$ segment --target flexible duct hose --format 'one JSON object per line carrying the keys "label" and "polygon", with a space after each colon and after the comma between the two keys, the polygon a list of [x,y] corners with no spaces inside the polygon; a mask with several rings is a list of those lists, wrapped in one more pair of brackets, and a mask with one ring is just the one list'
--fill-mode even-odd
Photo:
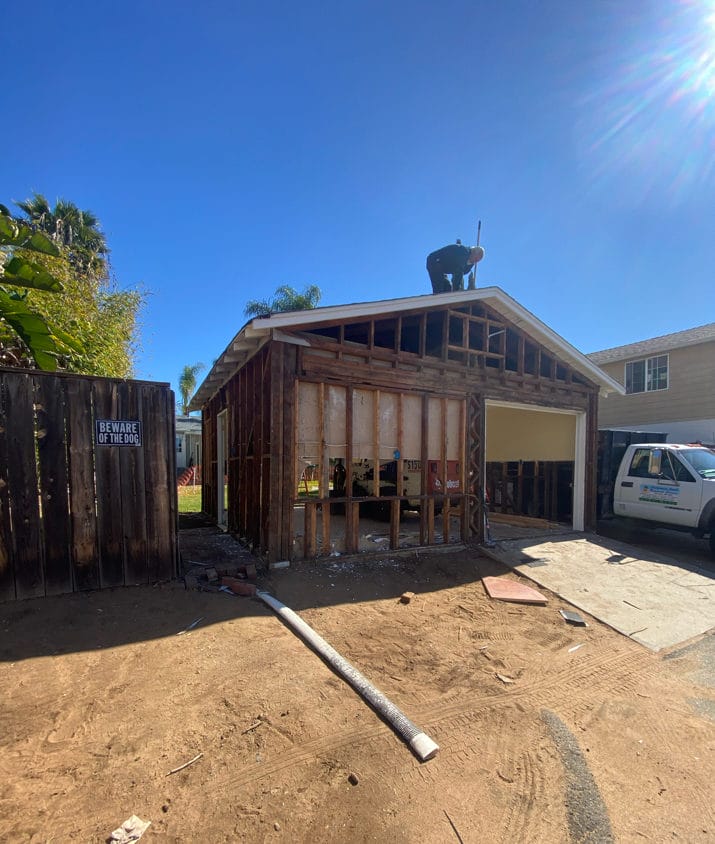
{"label": "flexible duct hose", "polygon": [[434,757],[440,748],[433,740],[417,727],[383,694],[377,689],[353,666],[344,658],[291,609],[265,591],[258,591],[257,596],[280,616],[286,624],[308,644],[382,716],[405,741],[421,761],[426,761]]}

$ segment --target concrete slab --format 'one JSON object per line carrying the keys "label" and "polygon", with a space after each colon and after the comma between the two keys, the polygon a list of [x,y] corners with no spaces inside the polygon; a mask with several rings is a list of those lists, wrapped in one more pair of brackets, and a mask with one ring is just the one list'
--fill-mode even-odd
{"label": "concrete slab", "polygon": [[[482,546],[483,553],[508,566],[538,584],[549,589],[575,606],[653,651],[658,651],[687,641],[715,627],[715,573],[691,565],[681,564],[675,559],[617,541],[589,534],[571,532],[559,534],[550,533],[499,539],[490,547]],[[533,560],[540,560],[540,565],[534,567]]]}

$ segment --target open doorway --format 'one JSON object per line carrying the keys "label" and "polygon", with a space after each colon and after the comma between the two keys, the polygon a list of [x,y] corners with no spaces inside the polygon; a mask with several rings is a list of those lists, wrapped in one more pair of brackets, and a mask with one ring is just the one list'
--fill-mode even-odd
{"label": "open doorway", "polygon": [[217,416],[217,435],[216,439],[217,445],[217,525],[226,531],[228,527],[228,498],[227,475],[228,435],[228,423],[227,410],[223,410]]}
{"label": "open doorway", "polygon": [[585,510],[586,412],[495,401],[486,401],[486,441],[484,474],[490,514],[502,519],[536,519],[570,525],[573,530],[584,530]]}

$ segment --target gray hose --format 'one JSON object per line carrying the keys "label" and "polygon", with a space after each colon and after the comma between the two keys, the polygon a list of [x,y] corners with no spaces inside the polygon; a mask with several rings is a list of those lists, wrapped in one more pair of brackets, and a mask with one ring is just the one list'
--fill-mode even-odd
{"label": "gray hose", "polygon": [[292,610],[265,591],[258,591],[257,596],[280,616],[286,624],[308,644],[370,704],[405,741],[421,761],[426,761],[434,757],[440,748],[433,740],[417,727],[383,694],[377,689],[353,666],[346,660]]}

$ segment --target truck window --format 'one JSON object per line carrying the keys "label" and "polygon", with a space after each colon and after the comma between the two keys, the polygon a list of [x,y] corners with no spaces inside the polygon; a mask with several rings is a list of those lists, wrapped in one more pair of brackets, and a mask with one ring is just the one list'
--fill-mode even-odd
{"label": "truck window", "polygon": [[688,464],[702,477],[708,479],[715,478],[715,452],[709,449],[703,448],[695,448],[691,449],[683,450],[680,453]]}
{"label": "truck window", "polygon": [[[669,461],[672,466],[671,474],[666,476],[678,482],[695,482],[695,479],[691,473],[679,459],[675,454],[668,454]],[[665,468],[663,470],[665,473]]]}
{"label": "truck window", "polygon": [[644,449],[636,449],[631,462],[628,473],[629,476],[640,477],[645,478],[650,476],[648,470],[650,455],[650,449],[642,448]]}
{"label": "truck window", "polygon": [[[632,459],[628,474],[635,477],[648,478],[655,480],[660,479],[681,482],[696,482],[691,472],[677,456],[664,449],[657,449],[660,460],[653,460],[653,449],[637,449]],[[713,476],[715,476],[715,459],[713,465]]]}

